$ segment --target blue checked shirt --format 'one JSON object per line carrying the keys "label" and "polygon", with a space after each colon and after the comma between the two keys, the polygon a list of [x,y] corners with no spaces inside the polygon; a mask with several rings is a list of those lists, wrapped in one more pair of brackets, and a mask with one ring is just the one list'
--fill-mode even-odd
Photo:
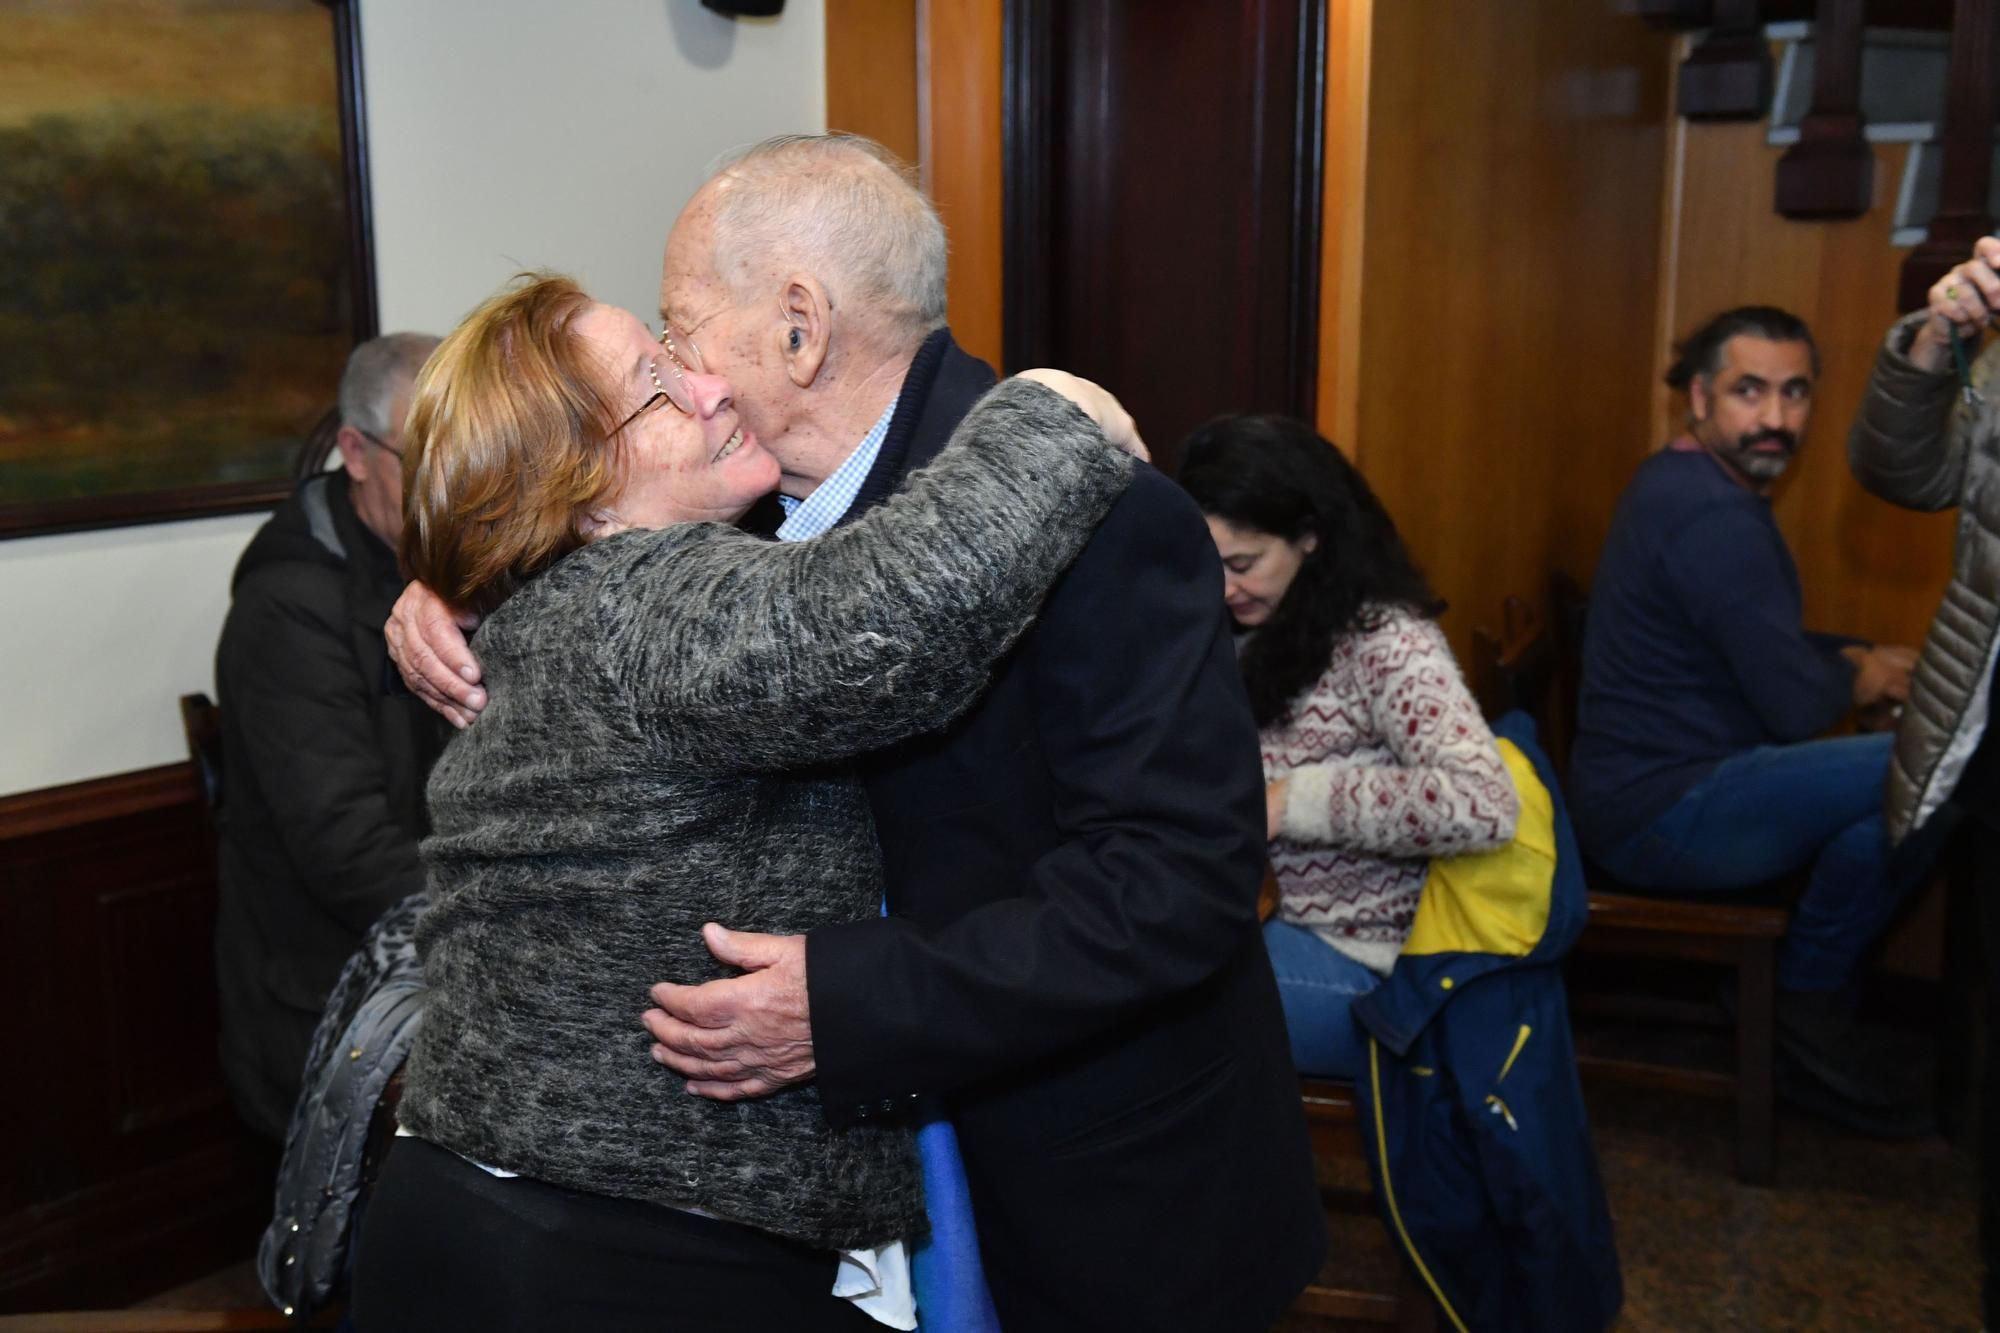
{"label": "blue checked shirt", "polygon": [[787,516],[775,533],[777,540],[787,542],[805,540],[825,533],[837,524],[847,512],[872,469],[893,419],[896,405],[893,401],[844,462],[803,500],[780,494],[779,500]]}

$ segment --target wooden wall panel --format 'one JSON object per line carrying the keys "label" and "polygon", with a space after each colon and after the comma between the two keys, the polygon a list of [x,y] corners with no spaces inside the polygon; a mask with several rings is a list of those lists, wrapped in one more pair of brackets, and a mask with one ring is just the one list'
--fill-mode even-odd
{"label": "wooden wall panel", "polygon": [[1002,158],[1003,0],[916,0],[919,17],[918,115],[922,177],[945,222],[951,242],[949,310],[954,337],[970,353],[1002,369]]}
{"label": "wooden wall panel", "polygon": [[1358,411],[1362,290],[1365,252],[1370,73],[1374,0],[1328,0],[1326,30],[1328,75],[1326,79],[1319,321],[1319,374],[1316,401],[1316,423],[1321,434],[1351,450],[1355,444]]}
{"label": "wooden wall panel", "polygon": [[[1362,290],[1341,298],[1361,301],[1354,438],[1346,440],[1450,606],[1443,624],[1462,656],[1475,623],[1494,623],[1507,594],[1539,596],[1550,567],[1589,571],[1619,491],[1652,442],[1650,399],[1672,40],[1600,0],[1420,0],[1373,5]],[[1349,73],[1329,72],[1330,104]]]}
{"label": "wooden wall panel", "polygon": [[[1763,125],[1689,125],[1678,138],[1677,250],[1664,267],[1662,341],[1651,354],[1655,375],[1668,359],[1667,338],[1685,333],[1720,308],[1752,302],[1780,305],[1805,319],[1814,331],[1825,365],[1805,446],[1775,501],[1777,516],[1799,565],[1810,624],[1887,641],[1920,644],[1951,569],[1952,515],[1918,515],[1869,497],[1852,478],[1845,460],[1845,439],[1883,334],[1894,318],[1898,268],[1906,252],[1889,246],[1894,191],[1908,150],[1900,145],[1876,146],[1876,204],[1863,219],[1836,223],[1791,223],[1772,212],[1773,172],[1781,150],[1765,145]],[[1686,403],[1659,390],[1651,433],[1660,440],[1681,428]]]}
{"label": "wooden wall panel", "polygon": [[276,1150],[255,1140],[229,1110],[217,1065],[212,933],[215,908],[213,857],[191,770],[185,764],[0,800],[0,1045],[11,1061],[7,1096],[0,1098],[0,1312],[118,1305],[249,1257],[268,1210]]}
{"label": "wooden wall panel", "polygon": [[1002,156],[1003,0],[842,0],[826,7],[827,128],[873,137],[917,168],[945,223],[950,240],[949,317],[956,338],[965,349],[999,367],[1002,359]]}
{"label": "wooden wall panel", "polygon": [[827,6],[825,17],[827,129],[863,135],[879,142],[913,165],[919,159],[917,0],[839,0]]}

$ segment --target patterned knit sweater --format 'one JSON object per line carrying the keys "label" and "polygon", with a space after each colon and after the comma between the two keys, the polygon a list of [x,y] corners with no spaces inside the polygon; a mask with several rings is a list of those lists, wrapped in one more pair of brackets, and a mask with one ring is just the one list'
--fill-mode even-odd
{"label": "patterned knit sweater", "polygon": [[1371,607],[1373,626],[1337,639],[1328,669],[1282,720],[1260,733],[1266,781],[1289,777],[1285,808],[1271,855],[1280,890],[1279,919],[1313,928],[1330,945],[1379,973],[1388,973],[1411,927],[1430,858],[1493,849],[1513,838],[1519,802],[1490,731],[1461,677],[1446,640],[1435,622],[1398,607]]}
{"label": "patterned knit sweater", "polygon": [[708,919],[755,932],[795,933],[875,916],[882,895],[878,853],[864,792],[828,765],[946,723],[975,699],[993,664],[1032,619],[1044,594],[1128,484],[1132,465],[1069,402],[1035,384],[1009,380],[980,401],[938,460],[870,515],[816,540],[778,545],[714,523],[619,534],[575,552],[520,590],[480,627],[476,641],[492,700],[478,724],[454,737],[429,782],[435,835],[424,844],[434,905],[419,928],[429,1006],[412,1054],[399,1119],[412,1133],[476,1161],[575,1190],[694,1208],[827,1249],[861,1249],[925,1231],[920,1173],[910,1132],[877,1124],[831,1132],[811,1083],[743,1103],[703,1100],[652,1058],[641,1020],[653,982],[699,983],[725,974],[699,937]]}

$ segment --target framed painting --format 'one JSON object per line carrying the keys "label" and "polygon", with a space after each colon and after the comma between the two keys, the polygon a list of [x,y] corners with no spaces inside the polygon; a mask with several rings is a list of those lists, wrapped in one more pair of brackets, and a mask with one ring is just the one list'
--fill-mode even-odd
{"label": "framed painting", "polygon": [[304,444],[331,407],[348,351],[377,331],[356,0],[0,0],[0,537],[265,508],[287,495]]}

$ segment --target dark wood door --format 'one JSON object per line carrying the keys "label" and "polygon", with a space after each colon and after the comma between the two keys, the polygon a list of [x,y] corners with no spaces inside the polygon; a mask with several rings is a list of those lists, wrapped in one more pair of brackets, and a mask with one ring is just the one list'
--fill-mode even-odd
{"label": "dark wood door", "polygon": [[1223,411],[1277,411],[1312,418],[1315,381],[1325,56],[1323,0],[1009,0],[1006,11],[1005,354],[1009,369],[1053,364],[1101,381],[1122,397],[1165,467],[1188,429]]}

